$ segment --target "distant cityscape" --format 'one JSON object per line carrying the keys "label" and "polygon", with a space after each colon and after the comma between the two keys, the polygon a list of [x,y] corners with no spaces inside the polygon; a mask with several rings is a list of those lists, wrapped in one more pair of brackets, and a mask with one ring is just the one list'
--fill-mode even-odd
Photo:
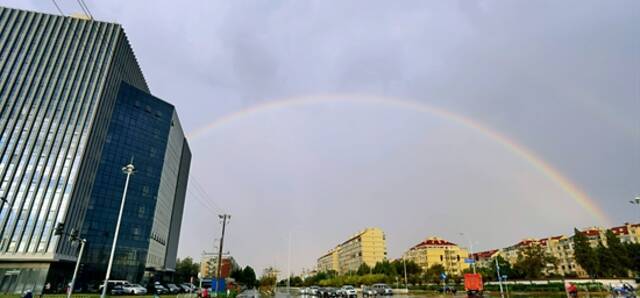
{"label": "distant cityscape", "polygon": [[[473,263],[478,268],[488,268],[494,266],[494,259],[499,256],[513,265],[518,261],[518,256],[528,247],[534,246],[539,247],[547,254],[555,259],[557,263],[548,265],[544,270],[545,275],[554,275],[584,278],[588,277],[587,272],[580,266],[576,260],[574,248],[574,235],[557,235],[537,239],[533,238],[526,238],[515,244],[506,247],[477,252],[469,252],[467,248],[435,236],[428,237],[422,241],[408,249],[399,259],[416,263],[424,271],[435,265],[441,265],[448,275],[459,275],[470,269]],[[347,239],[317,259],[317,264],[315,269],[303,271],[302,277],[310,276],[319,272],[328,272],[333,271],[339,274],[344,274],[357,271],[363,264],[372,269],[377,263],[387,260],[386,239],[382,230],[378,228],[366,228]],[[605,235],[609,230],[623,243],[640,243],[640,224],[625,223],[624,225],[607,228],[591,227],[579,231],[587,237],[590,246],[594,248],[600,245],[607,246]]]}

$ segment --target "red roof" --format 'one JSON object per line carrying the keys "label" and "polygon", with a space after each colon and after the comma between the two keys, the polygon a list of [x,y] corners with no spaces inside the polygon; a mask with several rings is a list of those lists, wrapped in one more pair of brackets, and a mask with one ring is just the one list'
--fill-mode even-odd
{"label": "red roof", "polygon": [[522,246],[534,244],[538,242],[538,240],[534,239],[524,239],[517,243],[516,246]]}
{"label": "red roof", "polygon": [[456,246],[456,244],[440,238],[432,237],[433,238],[428,238],[416,245],[411,248],[411,249],[415,249],[424,247],[437,246]]}
{"label": "red roof", "polygon": [[621,226],[617,227],[614,227],[610,229],[615,235],[619,235],[621,234],[626,235],[630,234],[629,233],[627,226]]}
{"label": "red roof", "polygon": [[596,236],[600,235],[600,231],[596,228],[590,228],[581,232],[587,236]]}
{"label": "red roof", "polygon": [[498,250],[496,249],[491,250],[474,253],[472,255],[475,260],[479,260],[488,259],[492,257]]}

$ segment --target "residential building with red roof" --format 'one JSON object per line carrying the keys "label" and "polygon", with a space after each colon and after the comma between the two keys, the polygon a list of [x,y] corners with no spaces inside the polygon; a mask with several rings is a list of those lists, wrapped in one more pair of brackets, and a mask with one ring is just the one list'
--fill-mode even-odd
{"label": "residential building with red roof", "polygon": [[448,274],[453,275],[460,275],[465,269],[469,268],[469,264],[464,262],[464,258],[469,258],[469,254],[467,250],[458,246],[458,245],[441,238],[435,237],[429,237],[410,248],[404,255],[403,258],[414,262],[420,266],[424,270],[425,270],[434,265],[439,264],[443,266]]}

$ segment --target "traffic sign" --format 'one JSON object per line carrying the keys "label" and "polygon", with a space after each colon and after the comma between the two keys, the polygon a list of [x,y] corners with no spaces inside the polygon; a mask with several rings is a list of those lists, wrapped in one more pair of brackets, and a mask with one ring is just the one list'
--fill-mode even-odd
{"label": "traffic sign", "polygon": [[442,280],[446,280],[447,277],[446,272],[445,274],[444,272],[440,274],[440,279]]}
{"label": "traffic sign", "polygon": [[466,264],[474,264],[475,262],[476,261],[472,258],[465,258],[464,261]]}

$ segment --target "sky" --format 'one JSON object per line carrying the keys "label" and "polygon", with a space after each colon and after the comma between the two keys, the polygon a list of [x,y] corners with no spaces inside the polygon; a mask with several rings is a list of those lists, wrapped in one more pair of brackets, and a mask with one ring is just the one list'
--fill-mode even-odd
{"label": "sky", "polygon": [[[523,238],[572,233],[572,228],[640,221],[640,207],[627,203],[640,193],[640,1],[123,1],[85,1],[96,19],[122,23],[153,94],[175,105],[189,138],[193,159],[178,255],[199,260],[203,250],[211,251],[220,234],[219,213],[231,213],[224,246],[240,264],[260,269],[270,266],[295,272],[314,266],[317,257],[366,226],[380,227],[385,231],[389,258],[395,258],[427,236],[438,236],[480,250],[509,246]],[[599,218],[581,206],[555,179],[486,131],[493,132],[536,155],[590,197],[606,218]],[[57,14],[51,1],[3,0],[2,5]],[[75,0],[56,0],[65,14],[81,11]],[[432,113],[416,105],[428,106],[447,113]],[[200,129],[216,121],[211,130]],[[324,100],[303,100],[315,96]]]}

